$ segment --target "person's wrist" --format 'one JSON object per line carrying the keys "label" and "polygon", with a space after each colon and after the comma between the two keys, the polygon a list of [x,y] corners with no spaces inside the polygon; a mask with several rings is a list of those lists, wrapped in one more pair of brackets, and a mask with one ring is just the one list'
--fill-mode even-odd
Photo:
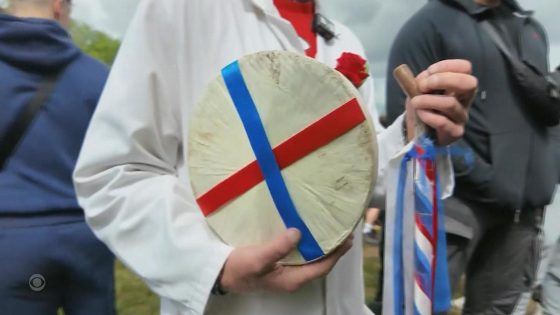
{"label": "person's wrist", "polygon": [[222,287],[222,281],[224,270],[224,268],[222,268],[222,269],[217,277],[213,286],[211,292],[213,295],[222,296],[227,294],[229,292]]}

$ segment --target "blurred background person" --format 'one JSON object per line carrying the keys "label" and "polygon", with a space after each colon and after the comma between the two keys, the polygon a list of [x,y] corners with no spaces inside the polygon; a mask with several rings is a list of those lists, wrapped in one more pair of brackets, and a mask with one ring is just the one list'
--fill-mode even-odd
{"label": "blurred background person", "polygon": [[[560,190],[560,186],[557,186],[555,196],[552,204],[547,207],[547,211],[544,222],[544,234],[542,250],[542,259],[540,263],[533,297],[535,301],[539,302],[543,315],[551,315],[560,314],[560,229],[558,229],[560,222]],[[560,142],[560,133],[555,129],[554,137]],[[558,155],[556,159],[560,161],[560,144],[556,147]]]}
{"label": "blurred background person", "polygon": [[534,295],[536,301],[540,303],[543,315],[553,315],[560,314],[560,231],[558,228],[560,221],[560,190],[557,189],[553,203],[547,209],[544,225],[544,231],[543,254],[537,278],[536,291]]}
{"label": "blurred background person", "polygon": [[105,245],[98,241],[85,223],[83,211],[78,205],[71,178],[87,127],[109,72],[105,66],[85,55],[73,44],[66,30],[70,22],[71,0],[10,0],[6,13],[0,15],[0,161],[0,314],[55,315],[60,307],[68,315],[84,314],[99,315],[114,314],[113,257]]}
{"label": "blurred background person", "polygon": [[[535,286],[534,300],[538,302],[544,315],[551,315],[560,314],[560,229],[558,229],[560,222],[560,186],[557,186],[555,195],[552,204],[548,206],[544,221],[544,234],[542,250],[542,259],[540,263]],[[558,142],[560,139],[560,133],[556,129],[553,135]],[[556,160],[560,161],[560,144],[556,147],[558,156]]]}
{"label": "blurred background person", "polygon": [[[479,80],[479,92],[473,106],[464,138],[457,143],[458,151],[475,155],[471,164],[462,154],[453,156],[456,179],[455,197],[445,203],[449,266],[452,284],[456,287],[462,274],[466,271],[466,302],[463,314],[523,314],[530,296],[539,258],[539,241],[544,207],[550,203],[558,177],[558,160],[554,154],[555,141],[550,136],[550,129],[557,125],[558,120],[551,122],[540,119],[536,112],[537,104],[522,92],[510,59],[506,58],[481,25],[486,20],[515,56],[543,75],[549,72],[547,35],[539,23],[514,0],[431,0],[413,16],[401,30],[392,47],[387,77],[396,66],[406,62],[416,73],[437,60],[458,58],[470,60],[473,64],[473,72]],[[402,113],[404,96],[396,82],[387,80],[387,113],[390,122]]]}
{"label": "blurred background person", "polygon": [[375,245],[379,244],[380,238],[380,226],[376,225],[380,216],[381,212],[380,208],[371,207],[366,210],[364,219],[364,223],[362,233],[363,233],[364,241],[370,244]]}

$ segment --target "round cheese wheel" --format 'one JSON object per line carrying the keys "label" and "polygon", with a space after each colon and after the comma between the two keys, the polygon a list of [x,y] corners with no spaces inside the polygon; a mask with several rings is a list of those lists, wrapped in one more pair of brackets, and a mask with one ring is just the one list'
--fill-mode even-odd
{"label": "round cheese wheel", "polygon": [[[335,70],[313,59],[294,53],[279,51],[270,51],[249,55],[238,60],[239,69],[257,110],[271,147],[276,150],[280,144],[288,142],[299,134],[299,141],[310,141],[303,131],[349,102],[354,101],[358,110],[365,118],[355,126],[282,169],[281,174],[297,213],[325,255],[329,254],[345,241],[355,228],[367,206],[377,175],[377,146],[373,123],[366,108],[362,104],[358,91],[345,77]],[[194,194],[199,201],[215,187],[256,161],[256,157],[241,119],[221,74],[209,84],[192,115],[188,140],[188,168]],[[258,184],[236,196],[207,215],[207,223],[224,242],[234,247],[259,244],[272,239],[287,228],[274,202],[266,181],[261,180]],[[283,260],[287,264],[303,264],[311,262],[296,250]],[[343,119],[338,117],[322,127],[321,134],[334,130]],[[217,198],[236,190],[245,179],[238,177],[238,182],[224,188]],[[294,148],[301,148],[301,144],[293,144]]]}

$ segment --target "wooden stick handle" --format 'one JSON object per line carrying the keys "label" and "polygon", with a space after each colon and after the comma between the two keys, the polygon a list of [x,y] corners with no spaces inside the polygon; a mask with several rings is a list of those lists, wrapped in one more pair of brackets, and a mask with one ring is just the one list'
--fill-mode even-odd
{"label": "wooden stick handle", "polygon": [[[410,99],[421,94],[417,86],[415,77],[412,71],[406,64],[403,64],[394,69],[393,74],[394,77],[397,81],[403,91]],[[431,139],[435,142],[437,140],[437,136],[435,130],[426,126],[416,115],[416,123],[415,134],[418,135],[424,133]]]}
{"label": "wooden stick handle", "polygon": [[397,81],[404,93],[410,98],[412,98],[420,94],[417,87],[415,77],[410,68],[405,64],[403,64],[394,69],[393,74],[394,77]]}

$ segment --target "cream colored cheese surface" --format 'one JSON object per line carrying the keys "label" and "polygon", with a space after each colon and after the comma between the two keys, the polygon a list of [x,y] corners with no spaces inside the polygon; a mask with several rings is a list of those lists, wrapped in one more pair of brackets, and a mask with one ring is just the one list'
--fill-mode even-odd
{"label": "cream colored cheese surface", "polygon": [[[325,253],[330,253],[348,237],[361,217],[366,207],[377,176],[377,145],[373,124],[367,110],[361,105],[367,121],[323,147],[284,169],[282,175],[299,214]],[[258,110],[272,148],[279,144],[353,98],[360,100],[359,93],[349,81],[336,71],[310,58],[293,53],[273,51],[249,55],[239,60],[241,71]],[[192,117],[188,141],[189,149],[188,163],[192,187],[197,198],[240,169],[256,159],[241,121],[221,76],[209,84]],[[278,213],[264,180],[252,189],[225,205],[207,218],[209,225],[226,243],[235,246],[257,244],[271,239],[286,228]],[[306,263],[298,252],[294,252],[284,262],[291,264]]]}

